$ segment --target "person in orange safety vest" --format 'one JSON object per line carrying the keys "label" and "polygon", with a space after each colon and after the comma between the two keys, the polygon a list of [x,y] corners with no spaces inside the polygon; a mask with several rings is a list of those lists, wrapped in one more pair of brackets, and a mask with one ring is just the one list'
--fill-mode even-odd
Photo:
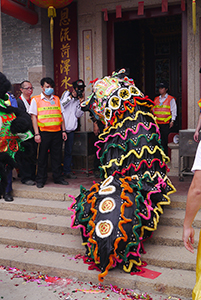
{"label": "person in orange safety vest", "polygon": [[161,143],[164,149],[165,154],[168,155],[168,137],[170,130],[173,126],[177,115],[177,107],[175,98],[167,93],[168,89],[168,85],[167,82],[161,82],[159,85],[159,90],[160,96],[156,97],[154,100],[154,104],[155,104],[152,111],[156,117],[156,121],[159,127],[161,135]]}
{"label": "person in orange safety vest", "polygon": [[32,97],[29,112],[31,116],[34,130],[34,136],[35,142],[39,144],[38,167],[36,178],[36,183],[38,188],[43,188],[47,179],[48,154],[48,150],[50,150],[51,160],[51,164],[53,175],[53,181],[57,184],[67,185],[68,183],[62,176],[61,160],[62,156],[62,148],[63,140],[66,141],[67,140],[67,136],[63,119],[63,109],[60,104],[60,98],[54,95],[53,96],[55,83],[51,78],[47,77],[40,80],[42,91],[40,95]]}

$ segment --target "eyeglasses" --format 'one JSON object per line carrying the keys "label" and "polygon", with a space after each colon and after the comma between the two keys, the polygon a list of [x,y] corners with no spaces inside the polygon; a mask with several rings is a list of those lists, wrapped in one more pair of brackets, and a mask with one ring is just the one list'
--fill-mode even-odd
{"label": "eyeglasses", "polygon": [[23,88],[21,89],[29,90],[33,90],[35,88],[33,87],[29,87],[27,88]]}

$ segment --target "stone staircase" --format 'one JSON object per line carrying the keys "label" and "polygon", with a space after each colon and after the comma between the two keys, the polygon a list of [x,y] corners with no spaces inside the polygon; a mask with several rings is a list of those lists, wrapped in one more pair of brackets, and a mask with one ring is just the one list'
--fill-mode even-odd
{"label": "stone staircase", "polygon": [[[73,258],[78,254],[84,255],[85,250],[81,243],[81,239],[79,231],[70,229],[71,213],[68,209],[71,203],[71,201],[67,194],[79,195],[79,189],[50,188],[46,187],[41,191],[35,187],[25,188],[16,187],[15,192],[15,201],[9,204],[2,199],[0,201],[0,265],[4,265],[32,271],[37,271],[54,276],[69,277],[75,277],[83,281],[91,281],[94,283],[98,283],[98,272],[95,270],[88,271],[88,265],[84,264],[82,260]],[[110,271],[104,280],[104,284],[111,284],[126,288],[137,289],[149,292],[159,292],[168,296],[178,296],[184,299],[191,299],[192,289],[195,283],[195,273],[196,251],[193,255],[184,248],[182,240],[182,227],[185,210],[185,203],[186,199],[176,193],[171,196],[172,203],[170,207],[165,208],[165,212],[161,217],[158,229],[154,234],[152,239],[144,243],[146,254],[142,255],[142,259],[148,263],[147,268],[162,273],[155,279],[148,279],[136,275],[132,276],[119,269],[115,269]],[[201,212],[199,212],[194,222],[195,230],[195,247],[197,247],[199,234],[199,229],[201,226]]]}

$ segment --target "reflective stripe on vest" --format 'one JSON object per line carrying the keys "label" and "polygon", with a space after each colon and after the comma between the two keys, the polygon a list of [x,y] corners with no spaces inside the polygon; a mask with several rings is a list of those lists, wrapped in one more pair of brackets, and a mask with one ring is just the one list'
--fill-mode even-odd
{"label": "reflective stripe on vest", "polygon": [[153,109],[156,120],[158,124],[165,124],[170,122],[168,121],[172,118],[171,113],[170,103],[173,97],[169,95],[168,96],[165,101],[164,101],[162,105],[160,105],[159,97],[156,97],[154,100],[155,105]]}
{"label": "reflective stripe on vest", "polygon": [[37,109],[38,115],[37,114],[38,125],[41,131],[49,131],[53,132],[60,131],[61,129],[61,124],[63,120],[62,117],[60,105],[60,101],[58,97],[54,95],[54,100],[55,104],[52,105],[49,101],[44,101],[46,100],[41,99],[41,95],[37,96],[32,97],[35,99],[37,105]]}

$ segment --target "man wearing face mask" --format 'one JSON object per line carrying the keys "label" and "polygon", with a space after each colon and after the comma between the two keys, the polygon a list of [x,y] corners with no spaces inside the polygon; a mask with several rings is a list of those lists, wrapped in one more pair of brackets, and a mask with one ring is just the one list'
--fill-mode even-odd
{"label": "man wearing face mask", "polygon": [[39,150],[38,163],[38,167],[36,179],[36,183],[38,188],[43,188],[47,179],[48,154],[48,150],[50,150],[51,160],[51,164],[53,176],[54,183],[64,185],[68,185],[68,182],[65,181],[62,176],[61,162],[62,152],[62,138],[65,142],[67,139],[63,117],[63,108],[61,107],[59,98],[53,94],[55,85],[54,81],[51,78],[47,77],[42,79],[40,83],[41,84],[42,92],[41,94],[32,98],[30,107],[29,112],[31,116],[34,130],[34,139],[36,143],[40,144]]}

